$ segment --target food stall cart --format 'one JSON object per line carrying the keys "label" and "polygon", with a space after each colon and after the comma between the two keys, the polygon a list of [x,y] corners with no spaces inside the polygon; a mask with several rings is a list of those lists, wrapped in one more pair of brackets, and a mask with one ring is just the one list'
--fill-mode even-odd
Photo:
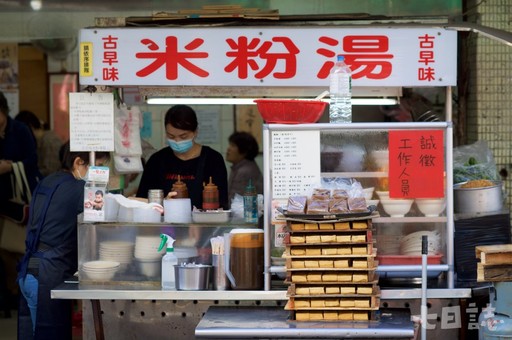
{"label": "food stall cart", "polygon": [[[440,235],[441,257],[431,258],[437,262],[428,266],[429,286],[425,294],[432,308],[431,333],[453,334],[461,324],[447,320],[460,315],[458,299],[471,297],[471,289],[458,289],[454,285],[453,203],[451,165],[452,136],[451,103],[446,101],[446,122],[414,123],[355,123],[346,125],[316,124],[283,125],[269,124],[263,126],[265,198],[264,205],[264,289],[256,291],[162,291],[157,281],[138,274],[109,282],[88,282],[81,278],[79,283],[65,283],[52,291],[52,298],[90,300],[84,306],[84,338],[103,338],[103,333],[152,335],[179,334],[181,338],[204,337],[226,337],[310,338],[313,333],[326,337],[325,328],[330,334],[362,338],[411,337],[414,328],[401,309],[409,308],[413,314],[419,314],[422,291],[416,282],[423,267],[416,256],[412,262],[389,262],[376,268],[379,274],[394,284],[380,289],[381,317],[378,322],[290,324],[284,307],[288,298],[283,281],[276,276],[285,269],[282,265],[273,265],[271,257],[284,245],[278,241],[283,235],[282,223],[275,217],[275,208],[291,195],[313,184],[305,180],[332,177],[356,178],[366,185],[375,187],[398,170],[367,169],[321,169],[320,147],[329,145],[338,150],[347,147],[347,141],[369,142],[376,151],[378,145],[395,153],[400,147],[387,141],[405,133],[418,140],[432,133],[444,141],[439,151],[442,161],[433,182],[446,200],[446,211],[439,216],[427,217],[415,209],[405,216],[389,217],[381,210],[382,216],[375,218],[378,248],[380,239],[405,236],[401,231],[418,231],[424,226]],[[327,87],[327,77],[336,54],[345,53],[353,65],[361,65],[353,74],[354,96],[387,96],[401,86],[446,87],[446,98],[451,98],[451,86],[456,85],[456,32],[440,27],[421,25],[376,27],[343,25],[339,22],[326,25],[295,23],[278,24],[266,22],[259,26],[215,27],[97,27],[80,30],[80,84],[89,86],[137,87],[147,97],[239,97],[250,98],[271,96],[290,97],[316,96]],[[189,227],[200,227],[209,237],[244,225],[235,221],[219,224],[197,224],[113,222],[79,223],[79,265],[95,256],[98,244],[114,235],[158,234],[164,228],[174,228],[186,234]],[[277,170],[301,172],[291,182]],[[269,330],[265,323],[272,314],[277,324]],[[296,148],[298,141],[307,142],[300,150]],[[275,144],[293,141],[281,149]],[[283,157],[279,152],[292,153],[292,158]],[[237,313],[238,309],[251,309],[249,313]],[[225,323],[219,330],[218,319],[223,319]],[[395,230],[394,234],[386,234],[386,230]],[[102,328],[102,320],[110,326]],[[341,134],[350,137],[338,139]],[[389,251],[387,255],[400,255]]]}

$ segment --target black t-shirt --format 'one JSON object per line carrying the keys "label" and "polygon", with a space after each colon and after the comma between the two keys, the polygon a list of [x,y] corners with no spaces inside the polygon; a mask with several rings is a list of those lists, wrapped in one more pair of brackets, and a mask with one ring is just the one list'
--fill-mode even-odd
{"label": "black t-shirt", "polygon": [[187,185],[188,193],[191,199],[192,205],[199,209],[202,209],[202,200],[203,184],[209,182],[210,176],[214,184],[218,186],[220,206],[225,209],[229,208],[227,189],[227,172],[223,157],[220,153],[207,146],[202,146],[201,153],[199,157],[189,160],[182,160],[177,157],[169,146],[160,150],[151,156],[144,168],[137,193],[137,197],[142,197],[147,198],[148,190],[153,189],[162,189],[164,192],[164,197],[170,192],[173,184],[177,181],[179,175],[181,181]]}

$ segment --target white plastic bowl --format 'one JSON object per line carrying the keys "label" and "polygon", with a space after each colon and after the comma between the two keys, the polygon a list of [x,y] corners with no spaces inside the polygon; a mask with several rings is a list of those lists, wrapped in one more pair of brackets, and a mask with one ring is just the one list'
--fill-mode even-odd
{"label": "white plastic bowl", "polygon": [[370,154],[374,161],[379,171],[380,170],[387,170],[389,166],[389,151],[387,150],[375,150],[370,153]]}
{"label": "white plastic bowl", "polygon": [[381,197],[380,201],[382,205],[385,212],[392,217],[403,217],[409,212],[414,201],[414,199],[389,199],[391,198],[383,199]]}
{"label": "white plastic bowl", "polygon": [[421,213],[422,213],[427,217],[436,217],[438,216],[445,210],[446,206],[446,201],[443,197],[439,199],[416,199],[416,204]]}
{"label": "white plastic bowl", "polygon": [[112,280],[116,273],[120,267],[120,263],[115,261],[90,261],[82,264],[82,271],[90,280],[99,281],[107,281]]}
{"label": "white plastic bowl", "polygon": [[367,201],[372,199],[374,190],[374,187],[370,187],[368,188],[364,188],[363,191],[363,195],[366,200]]}
{"label": "white plastic bowl", "polygon": [[146,260],[138,259],[135,261],[138,269],[141,274],[146,276],[149,277],[153,277],[160,276],[161,274],[161,257],[156,260],[152,259],[153,260]]}
{"label": "white plastic bowl", "polygon": [[380,200],[381,199],[388,199],[390,198],[389,193],[389,191],[376,191],[376,193]]}

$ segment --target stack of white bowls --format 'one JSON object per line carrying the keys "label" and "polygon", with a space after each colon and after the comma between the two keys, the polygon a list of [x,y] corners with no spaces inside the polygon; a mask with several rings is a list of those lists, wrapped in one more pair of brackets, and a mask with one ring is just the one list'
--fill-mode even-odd
{"label": "stack of white bowls", "polygon": [[161,266],[161,261],[162,257],[165,253],[166,249],[165,245],[160,252],[158,250],[161,240],[160,236],[136,236],[134,256],[136,260],[137,267],[139,272],[144,275],[150,277],[154,277],[159,275]]}
{"label": "stack of white bowls", "polygon": [[134,252],[134,243],[125,241],[104,241],[99,243],[99,259],[105,261],[115,261],[120,263],[119,272],[125,271],[132,261]]}
{"label": "stack of white bowls", "polygon": [[86,275],[88,279],[95,281],[108,281],[112,280],[118,270],[120,266],[120,263],[115,261],[91,261],[89,262],[83,263],[81,268],[82,272]]}
{"label": "stack of white bowls", "polygon": [[402,238],[400,242],[400,254],[403,255],[415,256],[422,255],[422,236],[427,236],[427,249],[429,255],[439,254],[442,250],[441,245],[441,236],[439,231],[417,231],[409,234]]}

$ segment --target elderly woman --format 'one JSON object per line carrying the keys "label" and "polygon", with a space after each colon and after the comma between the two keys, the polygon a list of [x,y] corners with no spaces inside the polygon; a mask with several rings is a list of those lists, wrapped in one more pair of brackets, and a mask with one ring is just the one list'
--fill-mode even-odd
{"label": "elderly woman", "polygon": [[249,133],[245,132],[235,132],[228,138],[229,144],[226,154],[226,160],[232,164],[231,171],[228,182],[228,188],[230,201],[237,194],[243,195],[245,188],[251,179],[256,189],[257,193],[263,193],[263,176],[258,166],[255,161],[255,158],[259,152],[257,140]]}

